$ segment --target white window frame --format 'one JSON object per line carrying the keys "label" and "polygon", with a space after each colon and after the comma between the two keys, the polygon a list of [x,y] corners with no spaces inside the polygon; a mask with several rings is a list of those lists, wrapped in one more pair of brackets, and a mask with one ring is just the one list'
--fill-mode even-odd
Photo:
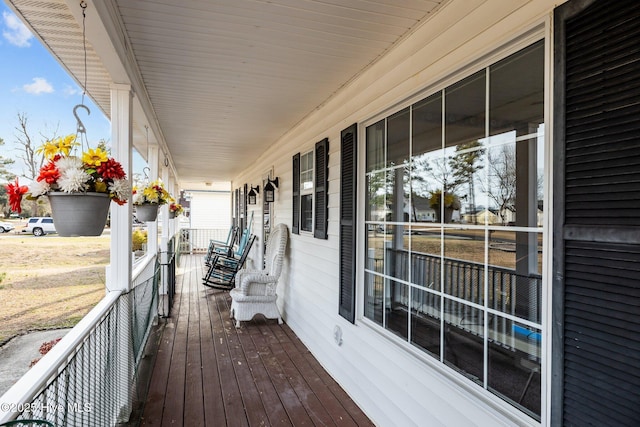
{"label": "white window frame", "polygon": [[[316,202],[315,197],[315,155],[313,149],[300,154],[300,206],[299,215],[300,233],[303,234],[313,235],[315,227],[315,211],[314,207]],[[311,212],[311,227],[308,231],[303,228],[303,216],[302,201],[305,196],[311,196],[312,205]],[[310,168],[303,169],[304,159],[310,159]],[[303,180],[303,174],[310,174],[311,180]],[[310,186],[305,189],[304,184],[310,182]]]}

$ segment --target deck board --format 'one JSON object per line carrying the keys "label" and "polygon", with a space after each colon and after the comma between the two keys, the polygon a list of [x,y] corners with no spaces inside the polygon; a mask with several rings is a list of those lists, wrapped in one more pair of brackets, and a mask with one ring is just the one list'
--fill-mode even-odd
{"label": "deck board", "polygon": [[321,366],[288,326],[260,316],[236,329],[229,315],[230,298],[228,292],[205,287],[201,283],[204,266],[200,255],[183,256],[177,279],[177,292],[171,317],[161,320],[164,324],[143,410],[140,425],[228,426],[374,426],[366,416]]}

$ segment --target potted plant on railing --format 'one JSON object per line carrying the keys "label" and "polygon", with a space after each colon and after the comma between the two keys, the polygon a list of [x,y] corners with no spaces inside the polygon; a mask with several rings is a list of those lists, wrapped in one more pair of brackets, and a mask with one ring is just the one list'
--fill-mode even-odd
{"label": "potted plant on railing", "polygon": [[453,193],[445,191],[444,196],[441,190],[431,191],[429,200],[431,208],[435,210],[437,221],[447,223],[452,221],[453,211],[457,210],[461,208],[461,203],[459,197]]}
{"label": "potted plant on railing", "polygon": [[127,202],[130,192],[130,186],[121,164],[114,159],[109,157],[107,152],[101,148],[89,149],[80,156],[70,155],[72,148],[78,145],[73,134],[44,143],[37,151],[44,154],[47,163],[40,169],[38,177],[28,186],[20,185],[17,179],[6,186],[10,201],[11,209],[20,213],[22,197],[34,200],[46,195],[50,203],[54,224],[59,235],[64,236],[97,236],[101,234],[105,226],[111,200],[121,205]]}
{"label": "potted plant on railing", "polygon": [[184,211],[183,207],[179,203],[173,202],[171,202],[169,208],[169,218],[172,219],[179,215],[183,213]]}
{"label": "potted plant on railing", "polygon": [[141,189],[134,187],[133,190],[132,200],[136,210],[136,216],[140,221],[147,222],[156,220],[159,206],[166,204],[174,200],[173,199],[164,186],[161,180],[155,180]]}

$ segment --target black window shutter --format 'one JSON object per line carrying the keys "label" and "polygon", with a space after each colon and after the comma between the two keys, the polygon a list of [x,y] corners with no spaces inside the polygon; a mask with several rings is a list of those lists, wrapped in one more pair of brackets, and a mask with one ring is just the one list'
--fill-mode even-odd
{"label": "black window shutter", "polygon": [[640,226],[640,167],[640,35],[640,11],[636,1],[623,0],[612,3],[605,0],[574,0],[561,5],[555,12],[554,141],[554,230],[553,299],[551,425],[607,425],[626,426],[637,425],[640,417],[640,342],[637,337],[640,326]]}
{"label": "black window shutter", "polygon": [[340,266],[339,277],[340,283],[339,306],[339,314],[353,324],[355,320],[356,262],[355,252],[356,244],[356,196],[357,170],[356,166],[357,152],[357,124],[353,124],[341,132],[340,216],[339,230],[340,234]]}
{"label": "black window shutter", "polygon": [[293,156],[293,186],[292,209],[292,233],[299,234],[300,208],[300,153]]}
{"label": "black window shutter", "polygon": [[249,228],[248,219],[248,184],[245,183],[243,187],[244,194],[243,197],[243,216],[245,224],[245,228]]}
{"label": "black window shutter", "polygon": [[315,219],[314,238],[327,239],[328,217],[328,160],[329,140],[326,138],[315,144],[315,195],[314,199],[315,207]]}

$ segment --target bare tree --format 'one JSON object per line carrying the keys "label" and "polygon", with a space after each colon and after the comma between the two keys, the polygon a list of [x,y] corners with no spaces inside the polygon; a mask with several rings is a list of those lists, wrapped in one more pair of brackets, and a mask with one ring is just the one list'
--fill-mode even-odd
{"label": "bare tree", "polygon": [[456,154],[449,159],[449,165],[454,171],[453,175],[457,185],[462,185],[466,184],[468,186],[469,206],[470,210],[473,215],[474,224],[476,222],[475,183],[475,174],[484,167],[481,162],[483,156],[485,151],[482,147],[482,143],[478,141],[473,141],[465,144],[456,145]]}
{"label": "bare tree", "polygon": [[488,187],[484,190],[497,207],[502,223],[506,222],[505,214],[507,209],[515,212],[516,184],[516,158],[515,147],[511,145],[503,145],[499,150],[493,151],[489,150],[487,158],[488,175]]}
{"label": "bare tree", "polygon": [[[33,181],[38,177],[40,169],[44,163],[44,158],[41,154],[37,153],[37,148],[40,144],[36,143],[29,131],[28,126],[28,116],[24,113],[17,113],[18,124],[15,128],[16,132],[15,137],[15,142],[19,147],[20,154],[17,157],[22,160],[26,168],[21,175],[23,177]],[[39,135],[43,142],[49,140],[55,139],[57,131],[54,131],[50,138],[42,134]],[[36,200],[34,203],[34,214],[38,216],[39,207]]]}
{"label": "bare tree", "polygon": [[38,176],[39,171],[43,164],[43,157],[37,154],[34,142],[28,130],[28,118],[26,113],[18,113],[18,126],[14,127],[17,133],[15,134],[16,142],[19,146],[20,153],[18,156],[23,162],[26,168],[26,172],[23,171],[22,176],[31,180],[33,180]]}

